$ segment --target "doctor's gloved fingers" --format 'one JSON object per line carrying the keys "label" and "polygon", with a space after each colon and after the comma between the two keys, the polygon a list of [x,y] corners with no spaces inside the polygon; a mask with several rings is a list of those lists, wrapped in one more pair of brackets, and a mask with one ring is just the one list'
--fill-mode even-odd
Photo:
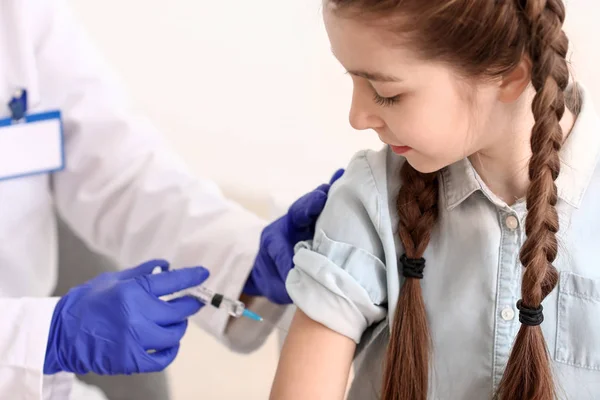
{"label": "doctor's gloved fingers", "polygon": [[209,275],[209,271],[202,267],[189,267],[168,271],[160,274],[139,276],[135,278],[138,283],[146,289],[150,293],[158,297],[164,296],[175,293],[179,291],[200,285],[205,282]]}
{"label": "doctor's gloved fingers", "polygon": [[314,191],[318,191],[323,192],[326,194],[327,194],[329,190],[331,185],[329,184],[322,184],[318,186]]}
{"label": "doctor's gloved fingers", "polygon": [[312,226],[324,208],[327,200],[327,194],[321,190],[316,190],[305,195],[295,202],[290,208],[288,213],[295,228],[304,228]]}
{"label": "doctor's gloved fingers", "polygon": [[278,263],[277,273],[272,275],[267,282],[268,286],[265,296],[272,302],[279,305],[284,305],[291,304],[292,301],[287,292],[286,287],[286,279],[289,272],[293,266],[293,264],[290,259],[289,266],[281,267]]}
{"label": "doctor's gloved fingers", "polygon": [[328,196],[331,186],[344,174],[345,170],[343,169],[339,169],[331,178],[328,184],[323,184],[317,187],[316,191],[324,192]]}
{"label": "doctor's gloved fingers", "polygon": [[294,248],[288,247],[279,250],[273,257],[273,268],[269,269],[270,275],[268,279],[272,282],[277,282],[285,284],[288,275],[290,271],[294,266],[293,258],[294,256]]}
{"label": "doctor's gloved fingers", "polygon": [[334,183],[345,173],[345,169],[341,168],[342,169],[339,169],[335,172],[330,180],[330,185]]}
{"label": "doctor's gloved fingers", "polygon": [[122,280],[133,279],[139,276],[149,275],[153,272],[156,267],[160,268],[163,272],[168,270],[169,266],[169,262],[165,260],[157,259],[145,262],[141,264],[136,267],[124,270],[117,273],[118,280]]}
{"label": "doctor's gloved fingers", "polygon": [[287,292],[286,287],[286,279],[289,272],[293,267],[293,263],[290,257],[283,256],[279,261],[276,261],[272,272],[264,283],[266,286],[264,296],[268,298],[273,303],[280,305],[292,304],[292,301]]}
{"label": "doctor's gloved fingers", "polygon": [[150,361],[141,372],[146,373],[157,372],[161,372],[171,364],[175,359],[179,351],[180,345],[178,345],[173,347],[155,352],[144,356]]}
{"label": "doctor's gloved fingers", "polygon": [[196,314],[204,305],[201,301],[191,296],[184,296],[168,301],[164,301],[157,298],[153,299],[153,304],[144,311],[144,315],[149,319],[160,325],[169,325],[181,322]]}
{"label": "doctor's gloved fingers", "polygon": [[185,334],[189,322],[185,320],[175,324],[162,326],[148,321],[140,326],[133,328],[133,334],[137,339],[139,347],[140,346],[145,350],[161,351],[172,347],[178,345]]}
{"label": "doctor's gloved fingers", "polygon": [[279,305],[288,305],[293,303],[292,299],[290,297],[285,288],[284,284],[281,289],[275,290],[274,290],[270,298],[268,299],[273,303]]}
{"label": "doctor's gloved fingers", "polygon": [[316,188],[317,191],[324,191],[327,195],[329,191],[331,186],[332,185],[345,173],[345,169],[338,169],[332,176],[328,184],[323,184]]}
{"label": "doctor's gloved fingers", "polygon": [[251,272],[247,280],[243,289],[243,293],[250,296],[262,296],[262,292],[258,285],[261,281],[261,277],[260,270],[255,267]]}

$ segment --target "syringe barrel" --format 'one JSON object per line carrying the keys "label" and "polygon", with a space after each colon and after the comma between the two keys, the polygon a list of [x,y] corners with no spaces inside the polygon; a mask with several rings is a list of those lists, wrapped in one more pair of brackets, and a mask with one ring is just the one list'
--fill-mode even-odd
{"label": "syringe barrel", "polygon": [[195,286],[197,287],[190,288],[183,291],[184,294],[187,295],[194,296],[207,305],[211,305],[212,300],[215,296],[215,292],[209,289],[202,286]]}
{"label": "syringe barrel", "polygon": [[221,308],[225,309],[230,315],[237,318],[241,317],[243,313],[245,308],[244,304],[240,301],[236,301],[228,298],[223,298],[220,307]]}
{"label": "syringe barrel", "polygon": [[241,317],[244,311],[245,307],[242,302],[233,300],[223,296],[223,295],[216,293],[209,289],[202,286],[196,286],[198,287],[191,288],[184,291],[184,294],[194,296],[207,305],[227,311],[232,316],[237,318]]}

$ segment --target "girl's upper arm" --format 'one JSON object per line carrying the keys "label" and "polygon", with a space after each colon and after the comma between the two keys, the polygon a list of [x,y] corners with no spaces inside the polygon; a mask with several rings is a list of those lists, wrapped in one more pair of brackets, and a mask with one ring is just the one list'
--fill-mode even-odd
{"label": "girl's upper arm", "polygon": [[[384,319],[387,314],[387,279],[380,225],[380,215],[384,207],[374,177],[385,173],[380,168],[373,171],[364,151],[354,157],[343,176],[331,187],[326,205],[317,223],[313,240],[297,244],[294,260],[295,267],[289,273],[286,283],[287,291],[300,311],[296,315],[284,348],[271,398],[276,400],[297,399],[342,399],[345,395],[350,368],[357,344],[368,327]],[[378,157],[386,157],[383,152]]]}
{"label": "girl's upper arm", "polygon": [[272,400],[287,400],[324,399],[328,400],[343,399],[346,391],[350,369],[356,345],[353,340],[330,329],[311,319],[298,309],[294,318],[282,352],[270,398]]}
{"label": "girl's upper arm", "polygon": [[[385,319],[387,311],[387,273],[382,235],[380,217],[384,206],[374,176],[384,174],[381,167],[374,172],[365,152],[360,152],[351,161],[344,175],[331,187],[326,205],[317,222],[313,240],[299,243],[296,247],[294,259],[295,267],[289,272],[286,282],[287,291],[297,307],[313,320],[359,343],[363,332],[371,325]],[[385,157],[385,153],[377,153],[380,158]]]}

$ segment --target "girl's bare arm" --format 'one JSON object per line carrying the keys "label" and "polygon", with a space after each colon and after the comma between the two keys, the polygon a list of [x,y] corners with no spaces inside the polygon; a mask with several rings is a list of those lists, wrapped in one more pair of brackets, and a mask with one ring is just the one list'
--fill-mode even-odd
{"label": "girl's bare arm", "polygon": [[343,399],[345,395],[351,366],[356,345],[354,341],[333,331],[310,318],[299,309],[295,315],[282,352],[271,393],[270,400],[330,400]]}

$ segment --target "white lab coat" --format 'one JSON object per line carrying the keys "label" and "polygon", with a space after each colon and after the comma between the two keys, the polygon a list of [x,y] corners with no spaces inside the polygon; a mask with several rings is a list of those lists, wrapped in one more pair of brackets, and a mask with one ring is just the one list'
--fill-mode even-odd
{"label": "white lab coat", "polygon": [[[31,113],[59,109],[62,113],[65,133],[66,169],[57,173],[0,181],[0,400],[68,399],[73,377],[70,373],[43,377],[43,365],[50,319],[57,299],[48,297],[55,286],[57,270],[57,247],[55,211],[93,248],[114,258],[122,267],[129,267],[151,258],[167,258],[175,267],[201,265],[211,269],[210,286],[232,297],[238,298],[251,268],[264,222],[225,199],[213,183],[194,178],[168,149],[150,122],[131,111],[124,95],[73,19],[64,0],[2,0],[0,7],[0,117],[10,116],[7,104],[16,88],[28,88]],[[195,318],[204,329],[239,351],[249,351],[260,345],[268,333],[268,325],[261,331],[246,329],[242,320],[230,323],[226,335],[227,316],[206,306]],[[259,306],[261,312],[274,320],[281,310],[263,301]]]}

